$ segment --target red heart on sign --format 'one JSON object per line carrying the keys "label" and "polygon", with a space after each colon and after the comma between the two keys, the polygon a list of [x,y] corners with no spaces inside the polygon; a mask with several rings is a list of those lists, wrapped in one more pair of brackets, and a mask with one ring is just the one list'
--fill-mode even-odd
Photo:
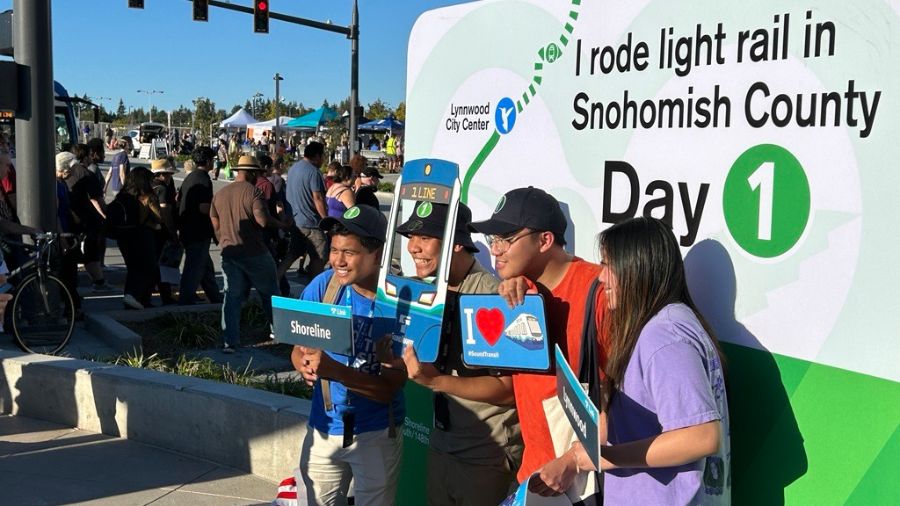
{"label": "red heart on sign", "polygon": [[498,341],[504,328],[505,319],[501,310],[497,308],[488,309],[482,308],[476,312],[475,318],[477,327],[486,342],[493,347]]}

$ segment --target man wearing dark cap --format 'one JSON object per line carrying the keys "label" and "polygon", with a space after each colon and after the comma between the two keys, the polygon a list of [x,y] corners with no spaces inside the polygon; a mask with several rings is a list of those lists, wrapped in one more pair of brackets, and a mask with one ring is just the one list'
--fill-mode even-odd
{"label": "man wearing dark cap", "polygon": [[387,221],[383,214],[369,206],[354,206],[338,217],[322,219],[318,227],[330,237],[329,259],[332,267],[314,278],[299,297],[303,300],[351,306],[355,356],[346,356],[295,345],[291,357],[293,365],[314,388],[308,427],[295,477],[305,484],[308,505],[329,505],[346,504],[349,486],[352,477],[357,504],[385,505],[394,504],[402,450],[402,435],[397,427],[405,418],[402,388],[406,378],[404,372],[381,367],[381,359],[392,340],[373,335],[374,302],[380,262],[386,235]]}
{"label": "man wearing dark cap", "polygon": [[[541,189],[530,187],[511,190],[501,198],[489,220],[471,223],[469,229],[484,234],[495,261],[497,272],[502,281],[498,292],[512,305],[522,303],[526,292],[539,292],[544,299],[550,343],[558,344],[574,370],[578,370],[585,305],[591,283],[599,276],[601,267],[569,254],[564,249],[567,221],[556,199]],[[545,401],[556,397],[556,371],[544,373],[514,373],[513,378],[516,406],[520,413],[529,413],[520,420],[525,449],[518,477],[520,483],[536,471],[541,470],[541,480],[531,480],[532,491],[550,495],[565,491],[577,473],[573,458],[558,461],[572,463],[563,469],[542,467],[556,458],[551,430],[544,412]],[[602,318],[605,301],[597,299],[597,314]]]}
{"label": "man wearing dark cap", "polygon": [[355,182],[355,201],[357,204],[366,205],[379,209],[380,204],[376,195],[378,185],[383,177],[375,167],[364,167],[359,172]]}
{"label": "man wearing dark cap", "polygon": [[257,290],[268,322],[272,321],[271,297],[280,293],[276,280],[276,266],[265,241],[263,231],[267,227],[282,227],[287,226],[270,215],[263,195],[255,185],[256,180],[264,172],[256,158],[248,155],[240,156],[235,172],[235,181],[222,189],[214,196],[210,210],[210,219],[221,249],[222,267],[225,280],[225,294],[222,310],[224,353],[232,353],[240,346],[240,320],[242,304],[251,287]]}
{"label": "man wearing dark cap", "polygon": [[[462,362],[462,334],[459,315],[459,295],[464,294],[496,294],[499,281],[478,262],[474,255],[478,251],[466,226],[471,220],[471,210],[460,202],[457,212],[447,294],[445,305],[439,359],[435,364],[420,363],[412,346],[407,346],[402,356],[410,379],[434,391],[434,426],[430,440],[428,480],[429,505],[495,505],[507,498],[522,452],[522,442],[517,412],[514,405],[512,377],[486,369],[469,369]],[[408,221],[397,227],[396,231],[409,239],[407,250],[414,260],[417,277],[427,279],[436,276],[442,247],[444,227],[449,206],[421,201]]]}

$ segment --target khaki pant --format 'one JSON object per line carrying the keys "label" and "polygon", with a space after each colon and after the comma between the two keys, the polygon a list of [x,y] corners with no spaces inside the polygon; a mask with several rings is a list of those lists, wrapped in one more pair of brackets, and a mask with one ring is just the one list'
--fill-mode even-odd
{"label": "khaki pant", "polygon": [[353,480],[355,504],[369,506],[392,506],[395,501],[402,451],[402,431],[394,438],[389,438],[388,429],[356,435],[353,444],[346,448],[342,448],[343,436],[322,433],[309,426],[302,447],[299,467],[295,472],[295,480],[305,483],[308,505],[345,506],[351,481]]}
{"label": "khaki pant", "polygon": [[496,506],[512,493],[517,485],[515,474],[506,463],[495,466],[475,465],[463,461],[453,456],[429,449],[428,464],[428,506]]}

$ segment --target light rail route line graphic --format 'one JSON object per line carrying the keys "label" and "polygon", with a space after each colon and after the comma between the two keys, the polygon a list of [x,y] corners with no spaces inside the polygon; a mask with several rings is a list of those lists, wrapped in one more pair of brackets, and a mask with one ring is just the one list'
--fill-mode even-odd
{"label": "light rail route line graphic", "polygon": [[[516,102],[516,109],[518,113],[523,112],[537,92],[537,87],[541,86],[543,80],[541,73],[545,64],[552,64],[562,56],[562,48],[567,47],[579,16],[578,10],[581,4],[581,0],[571,0],[571,9],[558,41],[560,45],[555,41],[541,47],[537,52],[539,60],[534,63],[534,74],[527,88]],[[466,172],[462,183],[460,201],[466,204],[468,197],[468,192],[471,181],[484,162],[499,142],[501,135],[495,126],[494,132],[473,160]]]}

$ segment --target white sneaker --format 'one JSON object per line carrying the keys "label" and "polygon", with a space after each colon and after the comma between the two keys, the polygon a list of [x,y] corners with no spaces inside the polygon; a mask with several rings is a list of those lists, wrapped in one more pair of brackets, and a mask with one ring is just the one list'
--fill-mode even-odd
{"label": "white sneaker", "polygon": [[138,301],[130,294],[125,294],[123,297],[123,302],[126,307],[133,309],[144,309],[144,306]]}

